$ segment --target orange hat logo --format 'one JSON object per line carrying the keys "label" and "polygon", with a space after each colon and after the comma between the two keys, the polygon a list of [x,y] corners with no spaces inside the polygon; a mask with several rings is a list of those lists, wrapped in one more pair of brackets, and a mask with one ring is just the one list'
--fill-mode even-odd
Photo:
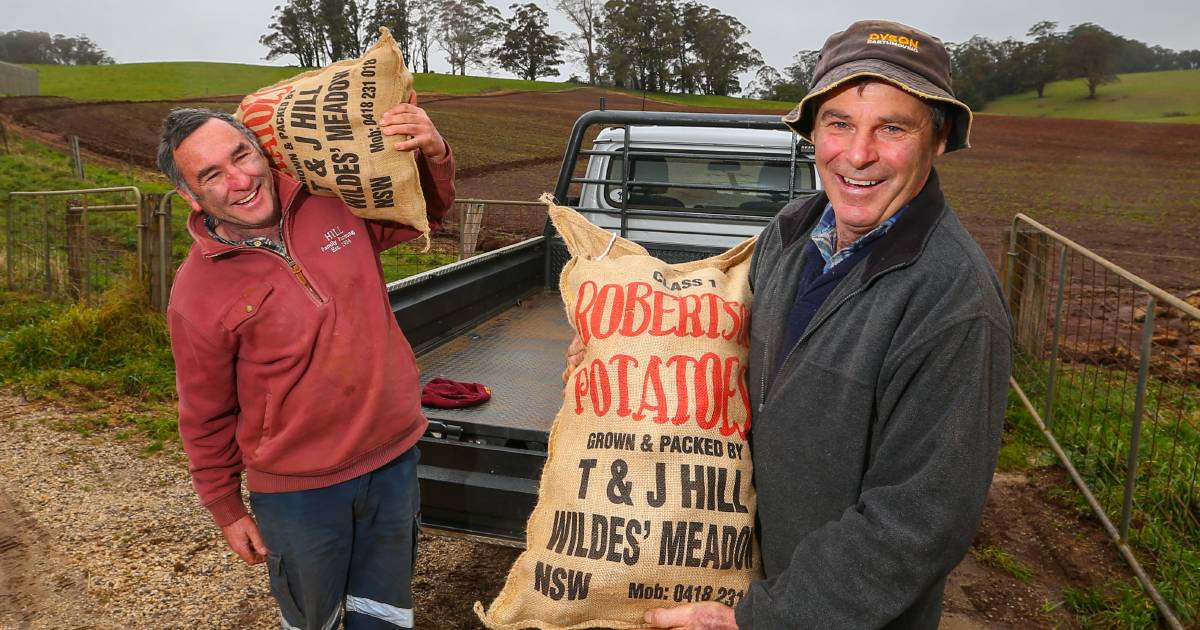
{"label": "orange hat logo", "polygon": [[919,52],[920,41],[906,36],[900,36],[888,33],[870,33],[868,37],[868,44],[891,45],[907,49],[913,52]]}

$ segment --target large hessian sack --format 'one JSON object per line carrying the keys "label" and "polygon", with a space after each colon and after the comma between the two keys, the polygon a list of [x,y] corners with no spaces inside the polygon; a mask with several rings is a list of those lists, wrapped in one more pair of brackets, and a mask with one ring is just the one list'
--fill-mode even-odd
{"label": "large hessian sack", "polygon": [[584,358],[569,378],[565,398],[553,424],[537,504],[527,524],[527,546],[510,571],[505,586],[486,612],[479,602],[474,607],[483,622],[493,629],[641,628],[646,609],[712,600],[736,606],[761,568],[755,529],[756,494],[751,484],[752,463],[746,440],[751,421],[746,376],[751,295],[747,280],[753,238],[709,259],[671,265],[651,256],[639,245],[604,232],[570,208],[551,206],[551,218],[573,256],[561,272],[560,287],[568,318],[586,346]]}
{"label": "large hessian sack", "polygon": [[361,58],[337,62],[321,69],[306,72],[245,96],[234,116],[255,133],[273,165],[299,180],[313,193],[338,197],[359,217],[400,222],[421,231],[428,239],[429,227],[414,152],[393,150],[392,145],[397,139],[383,136],[378,124],[379,117],[390,108],[407,100],[412,88],[412,77],[392,36],[386,28],[381,28],[381,37]]}

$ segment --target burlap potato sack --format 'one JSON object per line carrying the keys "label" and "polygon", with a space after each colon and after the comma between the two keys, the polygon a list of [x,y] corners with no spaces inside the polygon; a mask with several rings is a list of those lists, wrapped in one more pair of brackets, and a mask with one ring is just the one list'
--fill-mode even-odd
{"label": "burlap potato sack", "polygon": [[413,85],[411,75],[389,30],[381,27],[381,37],[361,58],[336,62],[322,69],[305,72],[244,97],[234,116],[253,131],[274,166],[301,181],[312,193],[339,197],[353,213],[364,218],[394,221],[421,231],[428,243],[429,227],[414,152],[392,150],[396,138],[383,136],[377,119],[390,108],[407,100]]}
{"label": "burlap potato sack", "polygon": [[474,611],[492,629],[641,628],[646,609],[712,600],[733,606],[742,599],[751,580],[760,575],[759,545],[754,532],[756,494],[751,484],[752,463],[746,440],[751,421],[746,376],[750,305],[747,277],[754,238],[710,259],[671,265],[651,256],[637,244],[606,233],[569,208],[551,205],[549,215],[572,255],[559,280],[568,319],[586,345],[583,361],[569,377],[565,398],[552,427],[536,505],[527,525],[527,546],[510,571],[505,586],[487,610],[477,601]]}

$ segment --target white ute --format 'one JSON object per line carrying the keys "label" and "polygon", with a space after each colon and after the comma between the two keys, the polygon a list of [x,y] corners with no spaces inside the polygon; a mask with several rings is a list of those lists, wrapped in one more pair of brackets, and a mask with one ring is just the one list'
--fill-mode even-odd
{"label": "white ute", "polygon": [[[632,125],[628,127],[630,167],[625,175],[623,162],[626,128],[609,127],[600,131],[593,144],[578,202],[579,210],[595,224],[639,242],[727,248],[761,231],[763,224],[792,198],[815,193],[820,187],[812,159],[811,146],[793,133],[781,130]],[[627,190],[628,198],[622,218],[622,204]]]}

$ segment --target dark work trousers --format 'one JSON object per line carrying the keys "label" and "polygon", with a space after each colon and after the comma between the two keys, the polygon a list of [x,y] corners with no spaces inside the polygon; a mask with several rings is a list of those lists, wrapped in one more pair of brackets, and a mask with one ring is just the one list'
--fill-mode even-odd
{"label": "dark work trousers", "polygon": [[389,630],[413,627],[411,580],[415,556],[420,502],[416,468],[420,452],[416,446],[374,472],[330,487],[294,492],[250,494],[251,505],[267,548],[271,591],[280,606],[283,630],[330,630],[337,627],[344,607],[346,630]]}

